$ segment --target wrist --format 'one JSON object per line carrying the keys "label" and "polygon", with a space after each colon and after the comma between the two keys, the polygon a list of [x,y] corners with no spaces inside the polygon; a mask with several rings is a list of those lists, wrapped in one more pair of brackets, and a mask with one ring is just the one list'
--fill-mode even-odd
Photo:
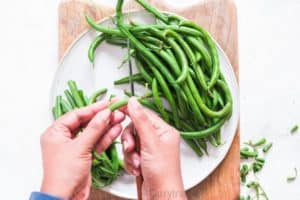
{"label": "wrist", "polygon": [[72,195],[72,190],[66,187],[68,185],[66,184],[61,185],[55,181],[47,180],[48,179],[43,179],[40,191],[43,193],[49,194],[60,198],[65,200],[66,199],[71,199]]}

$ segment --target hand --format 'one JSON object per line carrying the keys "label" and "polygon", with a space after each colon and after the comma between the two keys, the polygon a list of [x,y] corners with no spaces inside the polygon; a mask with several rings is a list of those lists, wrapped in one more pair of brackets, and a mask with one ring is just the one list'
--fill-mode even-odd
{"label": "hand", "polygon": [[[136,99],[132,98],[129,101],[127,108],[129,117],[131,118],[132,122],[124,131],[122,135],[122,141],[125,158],[125,166],[128,172],[136,176],[140,175],[141,172],[144,179],[142,190],[143,199],[186,199],[181,175],[179,147],[180,145],[180,137],[178,131],[166,123],[153,112],[141,106]],[[135,150],[135,141],[133,135],[133,126],[136,128],[138,136],[140,140],[140,155]]]}
{"label": "hand", "polygon": [[[123,113],[117,111],[112,113],[107,107],[110,103],[107,99],[84,108],[78,109],[68,113],[55,121],[53,125],[48,128],[41,137],[41,142],[44,174],[41,191],[47,193],[57,196],[64,199],[88,199],[91,183],[91,174],[90,172],[92,160],[92,152],[95,148],[100,153],[110,146],[115,139],[115,138],[119,136],[122,130],[120,122],[124,120],[125,116]],[[81,127],[86,127],[79,136],[75,137],[75,134],[79,131]]]}

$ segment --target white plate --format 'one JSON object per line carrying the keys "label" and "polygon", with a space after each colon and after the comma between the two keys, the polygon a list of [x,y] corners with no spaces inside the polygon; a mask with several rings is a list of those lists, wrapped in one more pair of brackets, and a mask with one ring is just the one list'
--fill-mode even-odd
{"label": "white plate", "polygon": [[[91,42],[97,34],[93,29],[82,34],[74,43],[66,53],[57,71],[53,84],[51,94],[51,107],[56,96],[63,93],[67,86],[67,81],[71,79],[76,81],[79,87],[84,89],[87,94],[91,94],[94,90],[105,87],[108,88],[109,94],[114,94],[120,97],[124,96],[123,92],[124,88],[130,91],[129,86],[123,87],[115,87],[112,82],[121,77],[128,75],[128,69],[127,64],[120,69],[117,69],[128,49],[123,49],[103,43],[97,50],[97,54],[95,60],[95,69],[92,68],[87,56],[88,49]],[[233,100],[233,112],[231,117],[222,128],[222,139],[224,144],[217,149],[209,145],[208,150],[210,155],[198,158],[192,150],[183,142],[181,144],[181,163],[184,186],[186,190],[194,186],[206,178],[221,162],[229,150],[235,134],[239,117],[239,95],[237,82],[231,64],[219,45],[217,45],[220,59],[221,70],[228,84],[232,94]],[[137,197],[135,182],[135,178],[126,174],[122,174],[112,185],[104,188],[105,191],[121,197],[133,199]],[[144,11],[135,11],[127,14],[132,20],[145,23],[154,23],[153,17]],[[106,18],[99,23],[108,26],[113,26],[111,18]],[[143,88],[136,86],[137,93],[143,94]],[[120,153],[121,147],[117,146]]]}

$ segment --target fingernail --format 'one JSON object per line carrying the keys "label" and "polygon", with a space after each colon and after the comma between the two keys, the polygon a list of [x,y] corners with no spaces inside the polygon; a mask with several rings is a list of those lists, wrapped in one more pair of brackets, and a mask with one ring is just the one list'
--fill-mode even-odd
{"label": "fingernail", "polygon": [[139,168],[140,164],[140,161],[138,159],[134,159],[133,162],[133,164],[135,168]]}
{"label": "fingernail", "polygon": [[140,174],[140,172],[139,171],[134,169],[133,172],[133,173],[135,176],[139,176]]}
{"label": "fingernail", "polygon": [[125,152],[127,152],[128,148],[128,143],[125,139],[123,142],[124,153]]}

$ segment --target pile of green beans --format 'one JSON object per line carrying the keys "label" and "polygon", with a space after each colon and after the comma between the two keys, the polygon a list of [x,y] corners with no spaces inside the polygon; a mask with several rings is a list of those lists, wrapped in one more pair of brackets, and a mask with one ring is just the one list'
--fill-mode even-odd
{"label": "pile of green beans", "polygon": [[[119,159],[115,144],[114,142],[107,150],[100,154],[95,151],[93,153],[93,159],[91,171],[92,173],[92,182],[93,186],[98,188],[103,187],[112,183],[118,176],[120,171],[123,167],[123,162]],[[54,119],[57,119],[66,113],[75,109],[84,107],[94,103],[102,96],[108,91],[104,88],[96,91],[88,98],[81,89],[78,89],[76,82],[71,79],[68,83],[69,89],[64,90],[65,99],[60,95],[56,97],[55,104],[52,109]],[[113,111],[116,109],[114,108],[118,106],[120,102],[118,102],[118,105],[112,104],[109,108]]]}
{"label": "pile of green beans", "polygon": [[230,118],[232,111],[232,99],[230,91],[226,82],[220,71],[218,52],[215,43],[208,32],[194,22],[172,14],[166,14],[159,11],[147,3],[143,0],[135,0],[138,3],[156,18],[156,24],[139,24],[134,22],[124,23],[122,10],[123,0],[118,0],[116,7],[116,28],[106,27],[98,24],[90,17],[86,15],[86,20],[89,25],[99,33],[90,46],[88,53],[88,57],[93,64],[97,47],[104,41],[113,45],[130,48],[129,52],[125,59],[134,58],[139,73],[114,81],[115,85],[126,84],[131,80],[139,84],[146,84],[152,91],[152,96],[139,102],[153,110],[159,113],[164,120],[179,130],[181,135],[188,145],[200,156],[207,152],[207,141],[214,146],[221,146],[221,129],[224,123]]}

